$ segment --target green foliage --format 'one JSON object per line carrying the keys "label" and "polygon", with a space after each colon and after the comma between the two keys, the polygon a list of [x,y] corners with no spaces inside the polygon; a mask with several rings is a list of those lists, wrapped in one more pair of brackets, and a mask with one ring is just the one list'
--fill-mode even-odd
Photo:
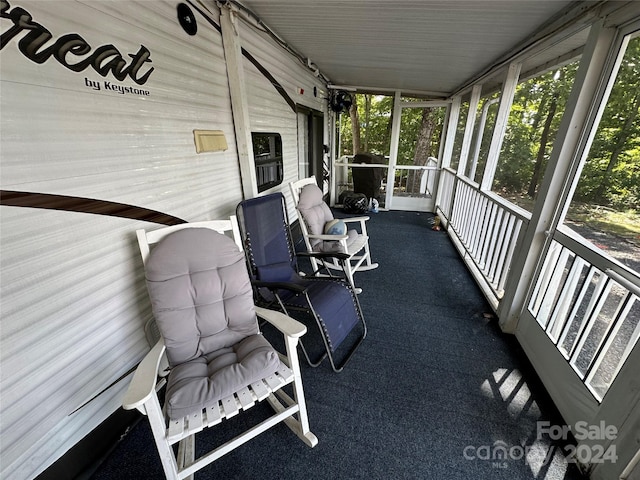
{"label": "green foliage", "polygon": [[[587,204],[611,206],[621,211],[640,209],[640,37],[636,37],[629,42],[581,174],[574,196],[574,202]],[[577,62],[564,67],[557,72],[553,71],[521,83],[517,89],[500,158],[494,179],[494,189],[512,197],[524,196],[531,181],[540,181],[532,178],[538,150],[544,148],[542,169],[546,166],[577,69]],[[557,108],[554,114],[546,145],[540,144],[543,126],[555,97],[557,101]]]}
{"label": "green foliage", "polygon": [[[524,196],[529,189],[536,190],[541,177],[533,177],[537,161],[542,161],[539,170],[543,172],[551,152],[556,133],[574,80],[578,64],[576,62],[520,83],[517,88],[510,113],[506,132],[494,180],[493,189],[509,195]],[[544,136],[546,122],[551,122],[548,126],[546,140]]]}
{"label": "green foliage", "polygon": [[619,210],[630,209],[640,210],[640,36],[629,42],[614,84],[588,156],[574,197],[576,201],[613,206]]}
{"label": "green foliage", "polygon": [[[399,140],[398,157],[397,161],[398,165],[410,165],[414,163],[415,154],[417,145],[421,132],[424,108],[418,107],[413,108],[402,108],[401,131]],[[428,153],[429,156],[437,156],[439,149],[442,128],[446,112],[444,108],[431,109],[430,115],[435,125],[430,140],[430,149]]]}
{"label": "green foliage", "polygon": [[[360,133],[363,146],[367,144],[367,149],[370,153],[374,153],[380,155],[389,155],[390,137],[391,128],[390,124],[393,105],[393,97],[388,96],[368,95],[370,99],[370,105],[368,118],[367,119],[365,104],[365,94],[354,95],[357,106],[360,123]],[[342,114],[340,120],[340,133],[341,139],[339,151],[341,155],[349,155],[354,154],[352,144],[352,131],[349,114]]]}
{"label": "green foliage", "polygon": [[[357,105],[362,146],[370,153],[386,156],[390,155],[391,128],[393,105],[393,96],[368,95],[370,102],[367,116],[366,100],[367,94],[355,94],[355,100]],[[401,133],[399,141],[398,164],[403,165],[412,164],[417,141],[421,126],[423,108],[402,108]],[[340,155],[353,155],[352,138],[352,129],[349,114],[342,114],[339,123],[341,141],[339,151]],[[436,128],[433,135],[431,155],[436,156],[439,148],[439,143],[445,112],[442,107],[435,111]],[[413,99],[402,99],[407,102]]]}

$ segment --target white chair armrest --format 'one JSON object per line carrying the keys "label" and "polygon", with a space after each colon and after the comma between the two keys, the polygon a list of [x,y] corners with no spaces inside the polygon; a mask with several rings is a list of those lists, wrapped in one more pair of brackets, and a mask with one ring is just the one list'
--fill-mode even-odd
{"label": "white chair armrest", "polygon": [[259,316],[274,326],[285,335],[290,337],[297,338],[301,337],[306,333],[307,329],[303,324],[292,318],[280,312],[256,306],[255,308],[258,316]]}
{"label": "white chair armrest", "polygon": [[354,222],[364,222],[369,220],[371,218],[368,216],[360,216],[358,217],[351,217],[341,218],[345,223]]}
{"label": "white chair armrest", "polygon": [[130,410],[142,407],[153,394],[155,394],[155,389],[158,377],[158,369],[165,350],[164,342],[161,338],[152,349],[147,354],[140,363],[135,371],[134,376],[124,397],[123,402],[123,409]]}
{"label": "white chair armrest", "polygon": [[336,235],[316,234],[310,234],[306,236],[309,238],[323,240],[340,241],[349,239],[348,235]]}

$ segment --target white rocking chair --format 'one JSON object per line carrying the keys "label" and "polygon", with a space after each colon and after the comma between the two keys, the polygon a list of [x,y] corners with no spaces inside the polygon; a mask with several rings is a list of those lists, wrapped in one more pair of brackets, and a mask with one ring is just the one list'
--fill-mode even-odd
{"label": "white rocking chair", "polygon": [[[343,235],[329,235],[324,233],[324,226],[334,218],[329,206],[324,202],[322,192],[317,185],[315,176],[289,183],[291,193],[298,213],[300,226],[306,247],[308,252],[319,252],[328,251],[346,253],[350,257],[344,262],[344,266],[336,259],[326,260],[310,259],[314,271],[319,271],[321,267],[345,272],[351,284],[358,293],[362,290],[356,287],[353,276],[355,272],[371,270],[378,267],[378,263],[372,263],[366,224],[370,217],[363,216],[340,218],[347,224],[348,232]],[[359,231],[355,229],[349,229],[349,224],[355,224],[359,226]]]}
{"label": "white rocking chair", "polygon": [[[282,313],[254,306],[251,287],[243,254],[238,246],[237,230],[233,232],[236,243],[223,233],[233,231],[232,221],[212,221],[172,226],[149,232],[137,230],[154,317],[162,337],[139,365],[123,401],[124,409],[137,409],[147,415],[167,480],[192,478],[195,472],[280,422],[284,423],[311,448],[317,444],[317,438],[310,432],[296,348],[300,337],[307,331],[305,326]],[[195,460],[195,434],[208,427],[214,426],[265,399],[272,405],[275,414],[234,439]],[[286,355],[276,352],[260,333],[256,314],[284,333]],[[167,384],[164,406],[160,404],[157,391]],[[177,457],[172,446],[179,442]],[[289,384],[290,395],[282,389]],[[171,369],[167,377],[163,365]],[[149,245],[158,243],[150,252]]]}

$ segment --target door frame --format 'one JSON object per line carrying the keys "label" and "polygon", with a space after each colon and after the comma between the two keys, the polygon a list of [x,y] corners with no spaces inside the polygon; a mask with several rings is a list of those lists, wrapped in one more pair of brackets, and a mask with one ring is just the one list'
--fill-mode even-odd
{"label": "door frame", "polygon": [[[438,177],[441,159],[437,161],[436,165],[427,165],[423,167],[417,166],[402,166],[397,164],[401,129],[401,120],[402,110],[406,108],[414,108],[437,107],[448,108],[452,101],[429,101],[403,102],[402,99],[401,91],[395,91],[394,106],[390,147],[389,164],[386,183],[385,209],[393,210],[400,210],[433,212],[437,193],[435,190],[439,184]],[[429,181],[429,184],[433,185],[434,190],[430,197],[424,197],[418,198],[394,196],[393,194],[395,181],[396,170],[421,170],[429,175],[434,175],[433,181]],[[440,143],[442,145],[445,140],[446,134],[446,128],[442,128]]]}
{"label": "door frame", "polygon": [[[323,112],[303,105],[296,105],[296,111],[298,122],[298,178],[308,178],[314,174],[320,188],[326,193],[328,184],[329,171],[325,167],[324,157],[326,152],[324,141],[324,127],[325,117]],[[301,132],[301,123],[304,123],[304,131]]]}

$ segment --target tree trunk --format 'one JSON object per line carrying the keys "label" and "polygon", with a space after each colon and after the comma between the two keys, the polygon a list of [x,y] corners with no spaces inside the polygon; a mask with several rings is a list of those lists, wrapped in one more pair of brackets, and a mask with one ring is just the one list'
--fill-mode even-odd
{"label": "tree trunk", "polygon": [[384,145],[386,146],[386,152],[390,154],[390,149],[391,135],[393,123],[395,107],[395,96],[391,96],[391,110],[385,134],[385,141]]}
{"label": "tree trunk", "polygon": [[[413,165],[419,166],[423,166],[427,164],[428,159],[431,154],[432,138],[433,132],[435,128],[434,111],[432,108],[423,108],[422,115],[421,125],[416,142],[416,146],[414,154]],[[409,170],[408,175],[406,193],[419,193],[422,176],[425,174],[425,170]]]}
{"label": "tree trunk", "polygon": [[549,109],[542,132],[540,142],[533,173],[528,189],[527,193],[530,198],[534,198],[536,193],[542,172],[542,168],[552,122],[557,108],[557,103],[558,97],[555,93],[550,102]]}
{"label": "tree trunk", "polygon": [[352,131],[352,138],[353,154],[362,153],[361,146],[360,124],[359,119],[356,99],[354,97],[354,101],[351,106],[349,110],[350,117],[351,121]]}
{"label": "tree trunk", "polygon": [[606,201],[606,191],[610,188],[611,180],[611,175],[616,165],[630,134],[630,130],[634,123],[638,115],[640,107],[640,96],[636,96],[633,101],[634,106],[619,132],[606,169],[603,175],[602,181],[595,192],[595,199],[600,202]]}
{"label": "tree trunk", "polygon": [[365,94],[364,98],[365,102],[365,132],[363,148],[364,153],[369,151],[369,144],[370,122],[371,99],[371,95]]}
{"label": "tree trunk", "polygon": [[[541,113],[545,111],[547,107],[547,104],[549,95],[548,90],[545,89],[543,96],[541,100],[533,123],[531,129],[531,141],[533,141],[538,129],[539,124],[542,119]],[[553,96],[552,102],[557,100],[557,94]]]}

